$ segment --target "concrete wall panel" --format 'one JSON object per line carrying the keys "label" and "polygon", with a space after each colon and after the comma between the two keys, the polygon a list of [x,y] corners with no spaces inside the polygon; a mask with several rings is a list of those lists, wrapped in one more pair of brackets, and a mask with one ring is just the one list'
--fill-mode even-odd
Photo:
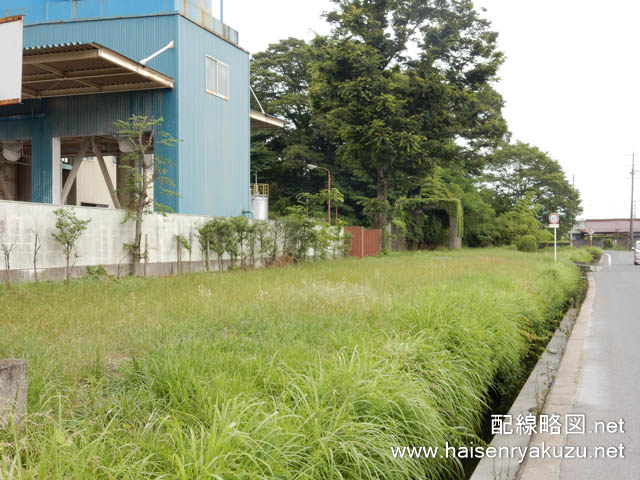
{"label": "concrete wall panel", "polygon": [[[57,274],[40,278],[61,279],[64,270],[65,260],[61,246],[52,238],[56,219],[54,212],[59,206],[43,204],[0,201],[0,243],[15,244],[11,257],[11,269],[18,280],[29,281],[34,277],[33,268],[33,250],[36,231],[42,243],[37,263],[40,272],[53,269]],[[78,242],[78,257],[76,265],[82,267],[89,265],[122,266],[121,273],[128,273],[129,260],[123,245],[134,240],[134,223],[122,223],[126,215],[124,210],[84,207],[70,207],[79,218],[92,220],[87,230]],[[188,239],[190,232],[193,240],[192,263],[201,264],[203,257],[197,242],[196,232],[198,227],[211,218],[202,216],[172,214],[168,215],[153,214],[144,217],[143,234],[148,236],[150,254],[149,264],[169,264],[163,273],[176,273],[173,265],[177,263],[177,235],[182,235]],[[189,261],[186,249],[183,253],[183,262]],[[76,274],[82,274],[85,268],[78,268]],[[4,265],[0,265],[0,269],[4,269]]]}

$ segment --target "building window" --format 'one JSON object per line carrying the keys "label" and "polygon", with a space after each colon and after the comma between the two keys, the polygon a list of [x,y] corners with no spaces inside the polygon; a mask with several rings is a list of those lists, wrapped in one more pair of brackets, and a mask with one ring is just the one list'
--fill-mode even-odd
{"label": "building window", "polygon": [[217,95],[227,99],[229,98],[229,66],[211,57],[207,56],[206,59],[206,91],[211,94]]}

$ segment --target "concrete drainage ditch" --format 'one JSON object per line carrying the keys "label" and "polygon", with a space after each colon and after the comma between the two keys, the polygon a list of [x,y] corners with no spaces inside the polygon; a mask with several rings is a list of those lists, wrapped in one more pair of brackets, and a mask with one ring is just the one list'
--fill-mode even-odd
{"label": "concrete drainage ditch", "polygon": [[[500,452],[524,451],[529,445],[533,437],[525,434],[517,434],[515,427],[516,419],[520,416],[540,415],[543,411],[547,397],[562,359],[578,315],[577,309],[570,309],[562,321],[511,407],[505,417],[513,420],[513,434],[495,435],[485,451],[493,446],[492,451],[497,453],[494,458],[485,457],[479,462],[470,478],[472,480],[517,480],[522,465],[521,459],[514,455],[502,456]],[[592,265],[580,266],[584,276],[589,282],[589,288],[593,288],[590,272],[599,267]]]}

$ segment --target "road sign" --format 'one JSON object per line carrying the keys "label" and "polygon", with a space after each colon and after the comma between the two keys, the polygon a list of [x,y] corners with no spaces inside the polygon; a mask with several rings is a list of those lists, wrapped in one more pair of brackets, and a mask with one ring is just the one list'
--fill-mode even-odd
{"label": "road sign", "polygon": [[549,215],[549,220],[550,224],[559,224],[559,222],[560,218],[558,213],[553,213]]}
{"label": "road sign", "polygon": [[553,224],[549,224],[549,228],[557,229],[559,228],[559,224],[555,223],[556,224],[551,223]]}
{"label": "road sign", "polygon": [[0,106],[21,103],[22,79],[23,51],[23,15],[0,18],[0,65],[2,65],[2,75],[0,75]]}

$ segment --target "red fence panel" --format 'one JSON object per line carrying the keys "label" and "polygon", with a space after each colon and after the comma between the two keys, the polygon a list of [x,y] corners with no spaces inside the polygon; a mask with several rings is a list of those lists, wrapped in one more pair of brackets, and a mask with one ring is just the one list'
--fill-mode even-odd
{"label": "red fence panel", "polygon": [[364,227],[344,227],[345,234],[349,234],[352,236],[350,249],[349,256],[363,258],[364,254]]}
{"label": "red fence panel", "polygon": [[381,229],[365,229],[362,227],[344,227],[344,233],[352,235],[351,245],[349,253],[349,256],[361,258],[368,256],[373,256],[378,255],[381,251]]}
{"label": "red fence panel", "polygon": [[381,229],[369,229],[364,231],[364,256],[373,256],[378,255],[381,251]]}

